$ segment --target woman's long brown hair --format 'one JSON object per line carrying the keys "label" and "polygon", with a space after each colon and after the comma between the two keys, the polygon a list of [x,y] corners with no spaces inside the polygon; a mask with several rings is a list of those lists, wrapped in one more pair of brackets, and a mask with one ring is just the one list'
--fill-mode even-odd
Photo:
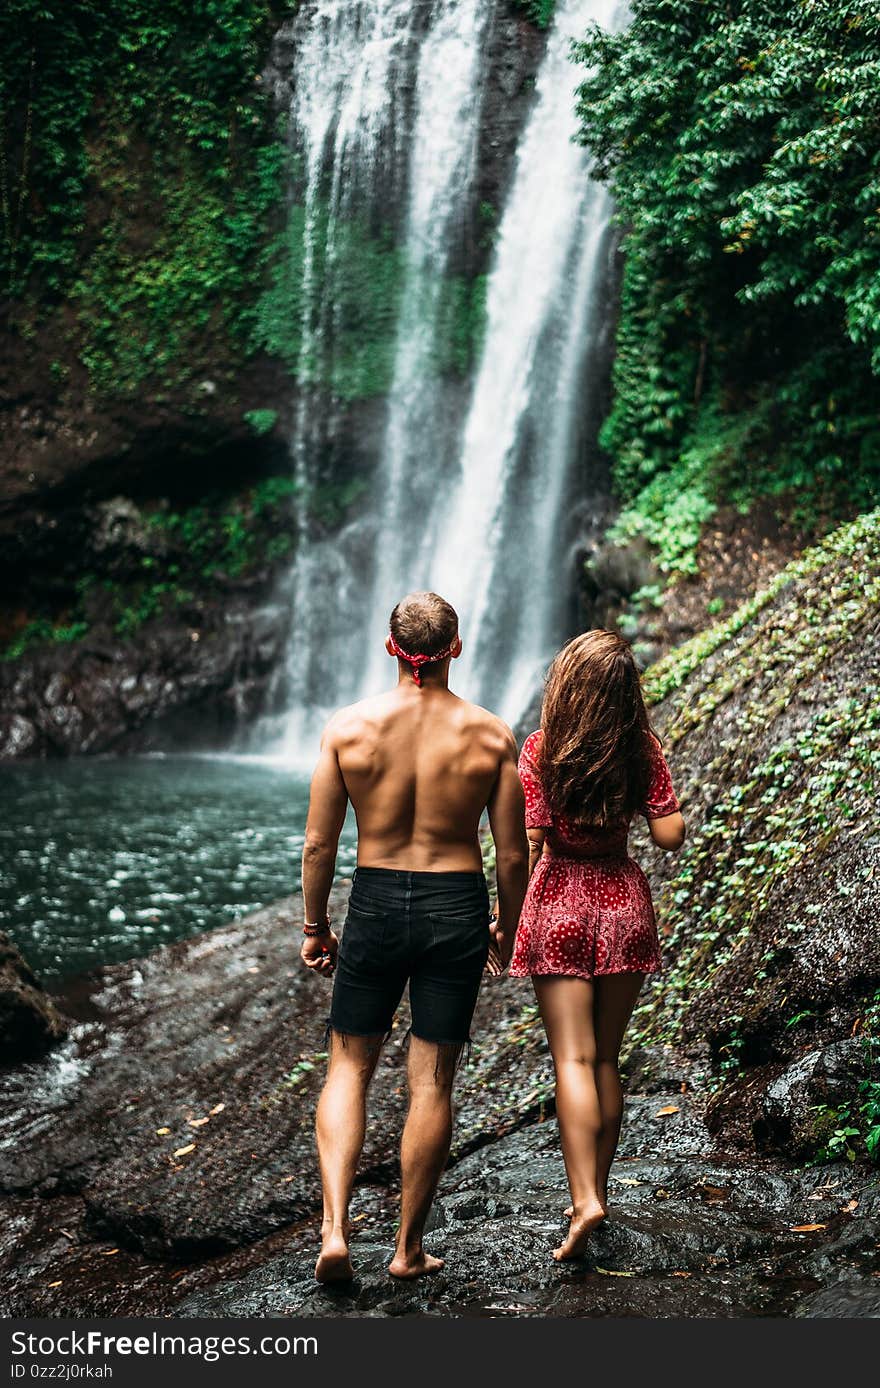
{"label": "woman's long brown hair", "polygon": [[540,774],[551,809],[588,828],[616,826],[631,817],[644,803],[650,783],[650,726],[638,672],[629,644],[615,632],[594,629],[573,639],[557,654],[548,674],[542,706]]}

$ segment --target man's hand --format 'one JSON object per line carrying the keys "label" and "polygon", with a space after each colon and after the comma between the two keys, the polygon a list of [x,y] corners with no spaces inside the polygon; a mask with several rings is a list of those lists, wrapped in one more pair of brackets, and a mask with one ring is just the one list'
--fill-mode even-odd
{"label": "man's hand", "polygon": [[513,937],[501,927],[497,915],[490,921],[490,946],[485,971],[490,977],[497,977],[505,971],[512,955]]}
{"label": "man's hand", "polygon": [[331,976],[335,968],[339,942],[332,929],[329,933],[318,936],[306,936],[301,947],[301,959],[307,967],[324,976]]}

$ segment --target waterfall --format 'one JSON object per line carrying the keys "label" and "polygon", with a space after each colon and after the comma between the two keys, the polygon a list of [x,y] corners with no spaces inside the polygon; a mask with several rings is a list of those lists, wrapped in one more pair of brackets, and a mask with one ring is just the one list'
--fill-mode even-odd
{"label": "waterfall", "polygon": [[459,608],[465,650],[454,676],[457,689],[515,722],[537,686],[541,671],[565,632],[564,554],[572,537],[565,522],[588,393],[596,385],[583,374],[597,318],[612,206],[605,190],[590,179],[588,153],[576,144],[575,89],[583,74],[570,61],[570,39],[582,36],[589,19],[610,26],[620,0],[570,0],[559,5],[538,80],[535,105],[520,145],[515,178],[505,212],[489,286],[485,346],[464,431],[460,468],[453,490],[438,503],[441,519],[426,583]]}
{"label": "waterfall", "polygon": [[378,503],[380,544],[366,628],[372,638],[365,662],[363,690],[379,689],[387,681],[389,661],[383,646],[388,613],[406,588],[414,557],[409,537],[422,528],[417,518],[430,517],[437,497],[437,479],[447,474],[458,432],[445,426],[443,385],[431,367],[444,274],[449,260],[454,224],[460,218],[474,171],[479,111],[479,68],[482,44],[491,7],[465,0],[446,6],[424,51],[418,74],[417,113],[410,162],[410,190],[406,232],[406,275],[380,477]]}
{"label": "waterfall", "polygon": [[372,227],[392,221],[398,282],[384,416],[357,516],[332,535],[318,533],[308,506],[301,506],[296,556],[286,592],[293,618],[287,679],[288,714],[277,750],[289,758],[310,754],[317,729],[330,709],[388,685],[395,673],[383,649],[389,609],[406,590],[432,586],[459,608],[466,653],[455,669],[455,688],[514,719],[531,691],[542,663],[566,633],[563,554],[571,538],[566,524],[593,383],[587,374],[608,245],[609,205],[603,190],[589,179],[589,156],[575,142],[574,91],[582,75],[569,58],[570,38],[582,35],[590,19],[609,25],[620,0],[559,0],[523,128],[489,270],[483,347],[471,379],[452,389],[436,358],[454,257],[473,219],[486,48],[497,0],[310,0],[292,21],[295,57],[290,136],[299,159],[297,198],[301,229],[295,309],[298,316],[297,403],[291,436],[293,467],[304,498],[332,477],[347,363],[338,347],[345,314],[346,225],[359,216]]}
{"label": "waterfall", "polygon": [[[314,709],[327,703],[327,678],[349,661],[341,638],[339,616],[352,604],[360,582],[344,540],[315,539],[311,501],[322,481],[321,460],[334,433],[332,402],[328,419],[326,382],[336,383],[335,326],[342,298],[339,234],[343,223],[357,213],[370,214],[392,181],[406,123],[408,56],[417,8],[400,0],[317,0],[302,7],[292,26],[296,68],[290,115],[290,145],[302,170],[296,192],[301,241],[290,249],[302,258],[298,268],[299,349],[295,369],[298,393],[291,439],[291,456],[300,499],[295,561],[285,596],[294,618],[286,675],[290,713],[283,741],[285,751],[294,752],[314,738]],[[343,687],[334,682],[333,694]]]}

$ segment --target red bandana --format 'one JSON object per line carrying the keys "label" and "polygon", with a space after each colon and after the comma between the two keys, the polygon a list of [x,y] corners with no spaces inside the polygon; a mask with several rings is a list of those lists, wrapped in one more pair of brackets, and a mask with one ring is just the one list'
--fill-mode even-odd
{"label": "red bandana", "polygon": [[420,666],[427,663],[441,661],[452,655],[452,645],[437,653],[431,654],[418,653],[411,654],[403,650],[396,641],[393,634],[389,633],[389,639],[395,655],[409,664],[412,668],[413,679],[417,685],[421,687],[421,679]]}

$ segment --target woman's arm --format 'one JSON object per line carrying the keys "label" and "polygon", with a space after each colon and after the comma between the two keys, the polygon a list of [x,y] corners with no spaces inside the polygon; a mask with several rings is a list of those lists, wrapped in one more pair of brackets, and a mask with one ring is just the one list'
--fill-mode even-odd
{"label": "woman's arm", "polygon": [[529,844],[529,858],[528,873],[530,877],[542,855],[546,832],[545,828],[528,828],[527,833]]}
{"label": "woman's arm", "polygon": [[684,820],[680,812],[676,811],[670,814],[657,818],[649,818],[647,822],[651,836],[655,844],[664,851],[675,852],[681,848],[685,840],[686,832]]}

